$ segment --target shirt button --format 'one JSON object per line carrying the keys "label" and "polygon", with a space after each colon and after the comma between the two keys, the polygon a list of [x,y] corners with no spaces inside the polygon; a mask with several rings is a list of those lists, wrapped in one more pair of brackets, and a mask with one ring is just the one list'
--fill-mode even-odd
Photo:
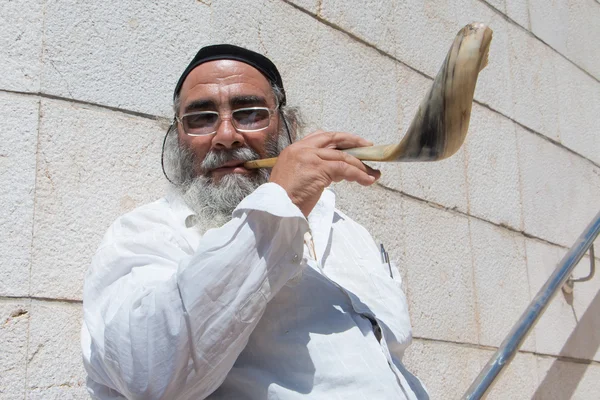
{"label": "shirt button", "polygon": [[299,262],[300,258],[298,254],[294,254],[292,258],[292,262],[297,263]]}

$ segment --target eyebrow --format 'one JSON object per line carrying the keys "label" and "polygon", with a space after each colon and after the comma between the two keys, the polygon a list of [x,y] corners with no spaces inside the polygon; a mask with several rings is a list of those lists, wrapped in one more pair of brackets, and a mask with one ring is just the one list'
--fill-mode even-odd
{"label": "eyebrow", "polygon": [[[259,106],[266,106],[267,102],[265,98],[261,96],[255,95],[247,95],[243,96],[238,96],[231,98],[229,102],[232,109],[244,107]],[[183,113],[188,113],[196,111],[215,110],[218,108],[216,104],[213,100],[205,99],[201,99],[199,100],[195,100],[186,106]]]}
{"label": "eyebrow", "polygon": [[231,108],[235,108],[251,106],[266,106],[267,103],[265,98],[261,96],[253,95],[248,95],[246,96],[240,96],[234,97],[230,100],[230,104]]}
{"label": "eyebrow", "polygon": [[216,109],[216,104],[211,100],[197,100],[193,101],[185,107],[184,112],[185,113],[187,113],[195,111],[200,111],[210,109]]}

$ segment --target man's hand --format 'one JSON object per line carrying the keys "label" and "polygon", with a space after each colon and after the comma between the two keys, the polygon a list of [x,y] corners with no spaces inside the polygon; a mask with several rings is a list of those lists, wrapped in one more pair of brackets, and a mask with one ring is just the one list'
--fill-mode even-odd
{"label": "man's hand", "polygon": [[372,146],[370,142],[357,136],[341,132],[329,132],[317,131],[284,149],[279,156],[278,160],[271,172],[270,181],[278,184],[285,189],[292,202],[297,205],[305,216],[309,214],[319,199],[324,189],[332,183],[343,180],[355,182],[365,186],[373,184],[380,176],[380,172],[369,167],[356,158],[339,150],[358,147]]}

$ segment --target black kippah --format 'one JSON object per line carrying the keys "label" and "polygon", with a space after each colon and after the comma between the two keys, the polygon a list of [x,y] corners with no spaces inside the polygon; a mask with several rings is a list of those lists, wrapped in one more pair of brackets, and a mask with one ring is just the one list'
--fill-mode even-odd
{"label": "black kippah", "polygon": [[185,79],[194,68],[206,62],[226,59],[239,61],[247,64],[259,70],[267,79],[270,83],[280,89],[283,94],[281,105],[286,103],[285,93],[281,77],[275,65],[266,57],[253,51],[237,46],[226,44],[221,44],[217,45],[213,45],[201,48],[194,58],[190,63],[181,76],[174,90],[174,99],[179,95],[182,86]]}

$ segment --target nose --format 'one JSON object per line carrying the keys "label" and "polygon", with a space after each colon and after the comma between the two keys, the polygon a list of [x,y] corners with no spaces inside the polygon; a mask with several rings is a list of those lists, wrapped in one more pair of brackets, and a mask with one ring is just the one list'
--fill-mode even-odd
{"label": "nose", "polygon": [[222,119],[214,136],[212,142],[212,147],[221,150],[226,149],[230,149],[242,147],[246,144],[243,136],[236,130],[232,123],[230,119]]}

